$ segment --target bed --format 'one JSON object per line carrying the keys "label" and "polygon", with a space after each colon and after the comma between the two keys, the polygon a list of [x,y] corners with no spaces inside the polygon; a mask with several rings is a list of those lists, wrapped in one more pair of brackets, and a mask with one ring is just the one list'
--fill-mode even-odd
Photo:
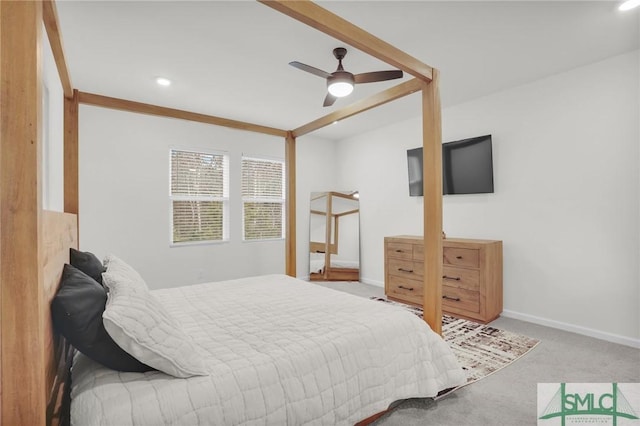
{"label": "bed", "polygon": [[[441,333],[442,262],[441,127],[438,71],[334,14],[311,2],[261,1],[265,5],[408,73],[415,78],[290,130],[83,92],[74,87],[67,68],[55,4],[53,0],[28,2],[0,2],[1,49],[6,60],[0,62],[1,87],[3,104],[0,120],[0,169],[3,177],[0,181],[0,206],[2,210],[2,231],[0,235],[0,287],[2,294],[0,330],[1,387],[0,398],[0,424],[57,424],[62,420],[60,406],[64,387],[68,345],[51,328],[49,303],[55,292],[70,247],[78,248],[79,180],[79,108],[81,104],[192,121],[281,137],[285,142],[287,208],[286,215],[285,273],[296,277],[296,142],[298,138],[336,122],[416,92],[420,93],[422,106],[424,162],[424,220],[425,266],[424,287],[424,319],[435,333]],[[41,48],[43,41],[43,25],[52,50],[63,90],[64,128],[64,212],[46,212],[42,207],[43,174]],[[402,396],[390,394],[360,413],[386,409],[388,401]],[[415,390],[424,396],[433,392],[431,388]],[[409,320],[425,329],[426,325],[411,316]],[[253,322],[260,322],[259,312],[254,312]],[[122,373],[121,377],[136,373]],[[163,381],[159,376],[154,383]]]}
{"label": "bed", "polygon": [[350,425],[388,408],[391,403],[399,399],[434,396],[441,390],[463,384],[464,374],[447,344],[416,316],[399,308],[329,289],[282,275],[271,275],[151,291],[203,351],[207,375],[178,379],[158,371],[143,373],[122,373],[108,369],[80,354],[76,355],[72,371],[72,391],[71,420],[74,425],[107,424],[113,425],[204,424]]}

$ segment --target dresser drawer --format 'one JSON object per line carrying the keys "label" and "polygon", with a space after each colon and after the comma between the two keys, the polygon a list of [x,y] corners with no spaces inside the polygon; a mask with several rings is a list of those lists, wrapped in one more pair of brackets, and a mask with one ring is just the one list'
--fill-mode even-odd
{"label": "dresser drawer", "polygon": [[445,311],[449,308],[457,312],[464,311],[475,313],[480,313],[480,301],[479,292],[475,291],[471,291],[446,285],[443,285],[443,295],[442,304]]}
{"label": "dresser drawer", "polygon": [[[503,276],[502,241],[458,238],[447,238],[442,240],[442,281],[433,284],[442,285],[442,311],[450,315],[487,323],[498,317],[502,311],[503,303],[502,280]],[[423,307],[427,287],[423,287],[424,276],[428,272],[424,262],[429,246],[425,246],[422,236],[401,235],[385,237],[384,241],[385,275],[385,293],[390,299]]]}
{"label": "dresser drawer", "polygon": [[388,259],[388,274],[411,279],[421,279],[423,276],[423,263],[397,259]]}
{"label": "dresser drawer", "polygon": [[450,247],[443,247],[443,264],[462,267],[479,268],[479,249],[473,249]]}
{"label": "dresser drawer", "polygon": [[419,297],[423,297],[423,281],[419,280],[404,278],[391,275],[387,278],[389,278],[389,283],[387,291],[389,295],[410,296]]}
{"label": "dresser drawer", "polygon": [[480,283],[480,271],[473,269],[467,269],[448,266],[443,266],[443,285],[474,291],[479,291]]}
{"label": "dresser drawer", "polygon": [[413,247],[413,258],[414,260],[424,262],[424,246],[421,244],[414,244]]}
{"label": "dresser drawer", "polygon": [[386,253],[387,257],[399,259],[412,260],[413,256],[413,245],[408,243],[399,243],[391,242],[387,244]]}

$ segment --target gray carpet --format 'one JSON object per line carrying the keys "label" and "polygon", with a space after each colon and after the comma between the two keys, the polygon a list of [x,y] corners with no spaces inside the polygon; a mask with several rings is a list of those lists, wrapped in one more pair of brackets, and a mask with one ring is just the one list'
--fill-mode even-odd
{"label": "gray carpet", "polygon": [[[537,425],[537,383],[575,382],[580,383],[603,382],[640,382],[640,350],[579,335],[508,318],[500,318],[490,324],[498,328],[526,335],[541,340],[536,348],[509,366],[479,381],[458,390],[437,402],[430,399],[414,399],[401,402],[395,410],[387,414],[373,424],[377,426],[400,426],[449,425],[454,426],[511,425]],[[382,288],[359,283],[321,283],[320,285],[364,297],[385,296]]]}

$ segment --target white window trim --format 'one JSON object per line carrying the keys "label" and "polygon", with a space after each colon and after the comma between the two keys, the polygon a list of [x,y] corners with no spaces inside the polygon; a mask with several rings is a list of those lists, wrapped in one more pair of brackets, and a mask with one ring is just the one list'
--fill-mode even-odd
{"label": "white window trim", "polygon": [[[169,248],[181,247],[224,244],[230,242],[229,229],[229,219],[230,201],[229,197],[230,175],[230,156],[228,152],[212,150],[201,148],[188,148],[176,146],[170,146],[168,156],[168,190],[169,198],[168,202],[169,226],[168,232],[169,236]],[[171,158],[172,151],[179,151],[213,155],[222,155],[225,163],[225,181],[223,185],[223,197],[196,196],[172,195],[171,190],[172,181]],[[173,218],[173,201],[221,201],[223,204],[223,215],[222,228],[223,236],[221,240],[207,240],[176,242],[173,241]]]}
{"label": "white window trim", "polygon": [[[282,183],[281,198],[247,197],[242,196],[242,190],[241,188],[242,208],[242,243],[248,243],[282,241],[286,239],[286,164],[284,159],[274,157],[251,155],[249,155],[242,153],[240,162],[241,166],[240,174],[242,177],[242,160],[253,160],[277,163],[282,164]],[[281,219],[282,227],[282,232],[280,237],[253,239],[246,239],[245,232],[245,215],[244,213],[245,203],[253,203],[258,203],[262,202],[267,203],[278,203],[282,204],[282,215]]]}

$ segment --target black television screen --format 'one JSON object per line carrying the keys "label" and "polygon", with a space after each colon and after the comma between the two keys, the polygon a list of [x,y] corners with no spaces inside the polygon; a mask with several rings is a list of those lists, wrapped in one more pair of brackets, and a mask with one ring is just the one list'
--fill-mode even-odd
{"label": "black television screen", "polygon": [[[494,193],[492,155],[492,141],[491,134],[452,142],[444,143],[442,147],[443,194],[467,194]],[[423,159],[422,148],[415,148],[407,151],[409,178],[409,188],[411,196],[423,196]]]}
{"label": "black television screen", "polygon": [[410,196],[423,196],[423,148],[416,148],[414,149],[407,150],[408,172]]}

